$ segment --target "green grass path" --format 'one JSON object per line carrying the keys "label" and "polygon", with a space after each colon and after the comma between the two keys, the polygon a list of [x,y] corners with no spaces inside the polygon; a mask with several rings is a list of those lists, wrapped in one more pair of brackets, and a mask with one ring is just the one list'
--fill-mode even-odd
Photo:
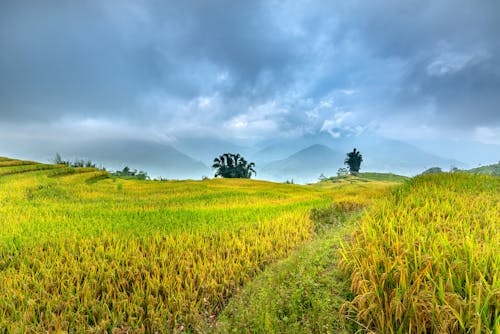
{"label": "green grass path", "polygon": [[347,222],[343,218],[328,226],[323,225],[322,230],[315,240],[296,251],[286,259],[271,265],[240,291],[229,303],[215,324],[206,332],[227,333],[352,333],[353,329],[341,313],[342,304],[350,297],[349,287],[351,282],[339,268],[338,264],[340,260],[339,249],[341,239],[346,237],[353,229],[353,222],[359,215],[349,217]]}

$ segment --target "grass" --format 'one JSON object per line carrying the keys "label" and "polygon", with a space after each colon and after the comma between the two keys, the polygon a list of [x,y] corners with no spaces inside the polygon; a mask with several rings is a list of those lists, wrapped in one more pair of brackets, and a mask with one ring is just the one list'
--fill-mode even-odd
{"label": "grass", "polygon": [[476,174],[491,175],[500,176],[500,161],[499,163],[486,166],[483,166],[471,169],[465,172]]}
{"label": "grass", "polygon": [[392,182],[403,182],[409,180],[409,178],[408,177],[390,173],[382,173],[368,172],[358,173],[358,177],[364,179],[375,181]]}
{"label": "grass", "polygon": [[349,219],[354,219],[358,215],[350,216],[341,208],[334,207],[317,210],[313,216],[320,220],[313,219],[320,234],[315,240],[295,252],[288,258],[270,266],[232,299],[220,317],[215,328],[219,333],[238,332],[265,333],[351,333],[354,327],[341,315],[340,310],[343,304],[350,296],[349,283],[338,266],[340,260],[339,251],[341,237],[352,229],[352,223],[347,223]]}
{"label": "grass", "polygon": [[384,173],[366,172],[364,173],[358,173],[354,175],[349,174],[340,176],[332,177],[326,179],[320,182],[320,184],[337,183],[347,183],[351,184],[360,183],[369,183],[370,185],[380,183],[386,186],[387,183],[398,184],[405,181],[409,180],[409,177],[399,175],[390,173]]}

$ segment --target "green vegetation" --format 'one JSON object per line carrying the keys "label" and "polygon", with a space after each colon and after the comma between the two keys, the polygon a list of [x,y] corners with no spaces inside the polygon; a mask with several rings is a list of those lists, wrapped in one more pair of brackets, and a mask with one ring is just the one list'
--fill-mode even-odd
{"label": "green vegetation", "polygon": [[358,178],[367,180],[385,182],[403,182],[409,180],[409,177],[399,175],[390,173],[380,173],[370,172],[366,172],[364,173],[359,173],[357,174]]}
{"label": "green vegetation", "polygon": [[95,168],[97,168],[95,163],[94,163],[90,160],[88,160],[78,159],[72,162],[68,160],[64,160],[59,153],[56,153],[56,155],[53,162],[56,164],[62,164],[71,167]]}
{"label": "green vegetation", "polygon": [[363,160],[362,156],[358,150],[355,147],[352,152],[347,153],[347,156],[344,162],[344,164],[348,166],[351,174],[354,174],[359,172],[361,163]]}
{"label": "green vegetation", "polygon": [[215,177],[219,176],[225,178],[251,178],[251,175],[257,173],[254,169],[255,163],[251,162],[247,162],[240,154],[225,153],[214,159],[214,162],[212,168],[216,169]]}
{"label": "green vegetation", "polygon": [[142,171],[139,171],[135,169],[133,170],[126,166],[120,171],[111,172],[110,175],[116,177],[126,179],[146,180],[150,178],[149,177],[146,172]]}
{"label": "green vegetation", "polygon": [[477,174],[489,175],[500,176],[500,161],[499,163],[486,166],[483,166],[471,169],[466,172],[470,173]]}
{"label": "green vegetation", "polygon": [[367,172],[365,173],[357,173],[354,175],[346,174],[342,174],[338,176],[334,177],[327,178],[323,178],[320,183],[352,183],[370,183],[377,182],[388,183],[392,183],[397,184],[411,179],[408,177],[390,173],[383,173]]}
{"label": "green vegetation", "polygon": [[348,224],[348,219],[353,220],[357,215],[351,216],[347,214],[358,211],[356,205],[348,207],[344,205],[314,210],[311,216],[319,236],[313,241],[284,260],[270,266],[254,280],[247,285],[236,297],[232,299],[220,317],[216,326],[217,332],[225,333],[230,332],[275,333],[352,333],[353,326],[341,315],[340,310],[346,299],[350,298],[349,284],[338,265],[340,260],[339,251],[341,237],[352,229],[352,222]]}
{"label": "green vegetation", "polygon": [[443,173],[443,170],[439,167],[432,167],[428,169],[421,173],[422,175],[433,174]]}

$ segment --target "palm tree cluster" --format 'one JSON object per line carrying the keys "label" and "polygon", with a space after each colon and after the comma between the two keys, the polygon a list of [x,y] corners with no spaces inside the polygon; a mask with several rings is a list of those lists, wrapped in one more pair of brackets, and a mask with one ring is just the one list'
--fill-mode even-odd
{"label": "palm tree cluster", "polygon": [[240,154],[225,153],[214,159],[213,168],[217,169],[215,177],[219,176],[225,178],[251,178],[252,173],[256,175],[256,171],[254,169],[255,163],[251,162],[247,162]]}
{"label": "palm tree cluster", "polygon": [[355,147],[352,152],[347,153],[347,157],[344,162],[344,164],[348,165],[350,173],[354,174],[359,172],[361,163],[363,160],[362,156],[358,150]]}

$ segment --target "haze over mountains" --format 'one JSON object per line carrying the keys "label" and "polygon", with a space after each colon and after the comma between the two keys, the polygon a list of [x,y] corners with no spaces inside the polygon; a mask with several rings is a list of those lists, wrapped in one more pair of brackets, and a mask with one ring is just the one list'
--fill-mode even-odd
{"label": "haze over mountains", "polygon": [[431,1],[326,1],[320,0],[294,1],[109,1],[90,0],[86,1],[0,1],[0,156],[48,162],[58,152],[66,159],[90,159],[109,168],[131,167],[145,170],[153,177],[200,179],[203,175],[212,176],[211,163],[221,153],[239,153],[256,164],[257,177],[280,181],[308,182],[316,180],[321,173],[328,175],[343,167],[344,155],[355,147],[364,155],[361,171],[382,171],[413,175],[435,165],[449,171],[451,166],[469,168],[495,163],[500,159],[500,9],[500,1],[441,0]]}
{"label": "haze over mountains", "polygon": [[[214,138],[177,138],[173,140],[164,141],[141,139],[92,139],[68,142],[50,142],[28,143],[20,141],[9,143],[8,150],[1,150],[0,155],[47,162],[54,157],[56,152],[60,153],[66,160],[89,159],[109,169],[116,170],[126,166],[146,171],[151,177],[162,177],[170,179],[200,179],[204,176],[213,177],[214,172],[211,167],[214,158],[223,153],[240,153],[248,160],[256,163],[257,178],[281,182],[292,179],[297,183],[316,182],[321,173],[327,176],[336,175],[337,170],[343,166],[346,153],[356,147],[361,151],[364,160],[361,166],[361,171],[388,172],[411,176],[419,173],[430,167],[437,166],[448,171],[451,167],[466,168],[477,167],[478,164],[464,161],[448,156],[453,150],[443,151],[443,155],[430,153],[416,146],[404,142],[368,134],[335,138],[327,131],[294,138],[249,142],[244,143]],[[490,160],[484,160],[483,164],[498,162],[500,154],[500,145],[479,145],[478,152],[483,149],[489,153]]]}

